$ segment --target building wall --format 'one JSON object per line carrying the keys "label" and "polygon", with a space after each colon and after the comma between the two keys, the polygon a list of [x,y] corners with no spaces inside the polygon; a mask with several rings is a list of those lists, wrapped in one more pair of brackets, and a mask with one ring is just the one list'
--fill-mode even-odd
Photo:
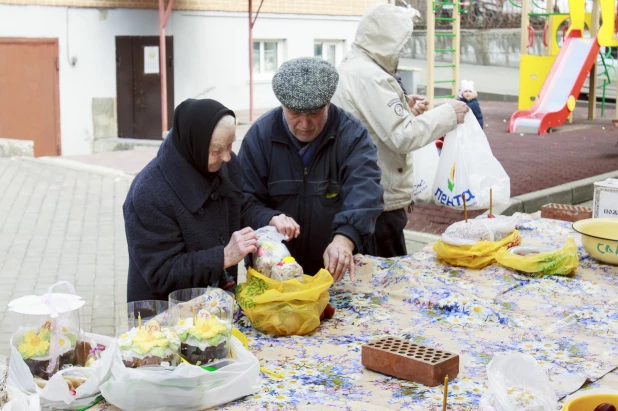
{"label": "building wall", "polygon": [[[63,156],[92,153],[94,134],[94,123],[101,124],[101,113],[93,113],[93,107],[109,107],[116,98],[116,59],[115,36],[158,36],[158,15],[156,10],[130,9],[106,9],[34,6],[0,5],[0,37],[55,38],[59,40],[59,72],[61,143]],[[249,87],[248,26],[246,13],[197,12],[180,10],[172,12],[166,32],[174,38],[174,75],[175,105],[187,98],[215,98],[236,111],[249,108]],[[349,49],[360,17],[304,16],[261,13],[254,28],[254,39],[283,40],[281,62],[296,57],[313,55],[314,39],[343,41],[344,49]],[[272,107],[278,104],[269,84],[273,75],[256,76],[254,108]]]}
{"label": "building wall", "polygon": [[[158,35],[158,16],[155,10],[112,10],[80,9],[60,7],[20,6],[0,5],[0,37],[53,38],[59,39],[59,74],[61,145],[63,155],[85,154],[92,152],[93,136],[93,120],[92,107],[94,98],[116,98],[115,35]],[[75,58],[75,64],[70,63]]]}
{"label": "building wall", "polygon": [[[209,15],[186,12],[175,12],[173,17],[174,29],[175,64],[175,102],[180,102],[187,98],[211,98],[216,99],[234,109],[249,109],[249,68],[247,15]],[[280,62],[298,57],[313,56],[315,39],[343,41],[345,50],[352,44],[359,18],[344,18],[293,16],[281,16],[264,14],[259,17],[253,31],[254,40],[283,40],[282,55]],[[254,76],[254,107],[271,107],[279,105],[271,89],[272,75]],[[197,44],[195,39],[201,39]]]}
{"label": "building wall", "polygon": [[[378,2],[387,2],[387,0],[314,0],[295,1],[287,0],[264,0],[261,12],[268,13],[333,15],[340,16],[360,16],[369,5]],[[158,0],[0,0],[0,4],[36,5],[104,8],[158,8]],[[248,0],[175,0],[174,10],[224,11],[229,12],[246,12],[248,8]],[[253,9],[258,10],[260,0],[253,0]],[[170,0],[164,0],[166,4]]]}

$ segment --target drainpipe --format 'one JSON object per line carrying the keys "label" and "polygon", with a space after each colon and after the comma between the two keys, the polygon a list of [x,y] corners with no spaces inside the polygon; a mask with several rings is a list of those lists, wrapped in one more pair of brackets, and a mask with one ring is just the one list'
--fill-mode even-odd
{"label": "drainpipe", "polygon": [[172,10],[173,6],[175,0],[170,0],[166,8],[164,5],[164,0],[159,0],[159,17],[160,39],[160,69],[161,91],[161,106],[162,128],[162,134],[165,134],[169,130],[168,125],[167,110],[168,112],[167,101],[167,76],[166,53],[166,39],[165,30],[167,22]]}
{"label": "drainpipe", "polygon": [[248,0],[249,34],[249,91],[250,97],[249,118],[252,123],[254,119],[253,94],[253,36],[252,31],[262,6],[264,0],[261,0],[257,11],[254,20],[252,14],[252,0]]}

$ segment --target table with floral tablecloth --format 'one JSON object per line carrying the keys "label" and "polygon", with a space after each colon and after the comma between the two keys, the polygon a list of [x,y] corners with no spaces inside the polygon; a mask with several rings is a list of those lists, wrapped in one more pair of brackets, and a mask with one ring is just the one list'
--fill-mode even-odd
{"label": "table with floral tablecloth", "polygon": [[[259,359],[263,367],[283,376],[280,380],[263,374],[262,389],[257,394],[220,407],[225,410],[290,410],[327,409],[360,410],[400,409],[415,410],[441,410],[443,386],[432,388],[366,370],[361,363],[361,345],[387,335],[403,337],[419,343],[433,346],[460,354],[460,374],[449,383],[448,410],[477,410],[480,397],[487,388],[486,365],[497,352],[517,351],[532,354],[546,371],[559,398],[586,387],[618,388],[618,309],[618,267],[601,264],[589,256],[581,246],[580,236],[571,229],[571,223],[543,219],[534,215],[522,215],[520,230],[524,245],[541,245],[561,247],[570,235],[577,240],[580,264],[575,274],[568,277],[551,276],[538,278],[520,274],[495,264],[481,270],[450,267],[439,262],[430,245],[420,252],[403,258],[383,259],[366,256],[358,259],[357,281],[335,284],[331,290],[331,302],[336,308],[335,318],[326,321],[314,332],[307,336],[271,337],[255,331],[243,316],[237,326],[249,337],[250,349]],[[112,410],[111,406],[101,402],[97,408]]]}

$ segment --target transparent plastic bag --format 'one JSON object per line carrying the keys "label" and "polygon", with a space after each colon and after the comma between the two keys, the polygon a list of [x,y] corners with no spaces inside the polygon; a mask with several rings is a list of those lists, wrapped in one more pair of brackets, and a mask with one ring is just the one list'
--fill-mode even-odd
{"label": "transparent plastic bag", "polygon": [[493,189],[493,205],[503,205],[508,203],[510,198],[510,179],[501,165],[493,155],[485,134],[473,114],[469,111],[463,124],[458,125],[456,129],[446,135],[433,188],[434,203],[456,209],[463,210],[463,197],[465,196],[467,209],[471,210],[486,209],[490,207],[490,189]]}
{"label": "transparent plastic bag", "polygon": [[545,372],[531,355],[515,352],[495,356],[487,365],[488,389],[481,398],[479,407],[481,411],[556,411],[558,403],[557,397],[549,381]]}
{"label": "transparent plastic bag", "polygon": [[520,220],[520,216],[503,216],[499,215],[491,218],[485,215],[481,215],[475,219],[467,221],[462,221],[455,223],[448,227],[442,235],[441,240],[446,243],[454,246],[473,245],[480,241],[491,241],[489,242],[499,241],[510,235],[516,228]]}
{"label": "transparent plastic bag", "polygon": [[257,251],[253,255],[252,263],[254,268],[264,276],[280,281],[296,279],[302,282],[304,273],[302,267],[295,261],[282,241],[287,240],[288,237],[278,232],[276,228],[271,226],[266,226],[255,231],[258,237]]}
{"label": "transparent plastic bag", "polygon": [[232,337],[230,342],[233,360],[226,359],[208,366],[215,371],[209,371],[197,366],[186,363],[182,363],[173,370],[155,367],[128,368],[124,366],[120,353],[113,343],[112,377],[101,388],[101,392],[108,402],[123,410],[132,411],[203,410],[233,401],[239,398],[258,392],[261,386],[259,361],[236,337]]}

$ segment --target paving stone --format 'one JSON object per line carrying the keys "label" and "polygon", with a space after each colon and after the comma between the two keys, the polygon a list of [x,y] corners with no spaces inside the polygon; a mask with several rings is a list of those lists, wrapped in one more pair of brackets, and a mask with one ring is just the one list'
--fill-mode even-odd
{"label": "paving stone", "polygon": [[[9,355],[10,321],[4,309],[10,300],[32,293],[42,294],[59,279],[72,281],[78,292],[87,301],[82,313],[83,323],[87,330],[110,335],[114,333],[114,305],[126,302],[126,279],[128,268],[128,255],[121,207],[129,185],[116,183],[117,175],[93,175],[87,171],[70,169],[35,161],[0,159],[0,259],[0,354]],[[123,201],[113,201],[113,196],[120,197]],[[117,289],[117,283],[122,283],[124,288]]]}

